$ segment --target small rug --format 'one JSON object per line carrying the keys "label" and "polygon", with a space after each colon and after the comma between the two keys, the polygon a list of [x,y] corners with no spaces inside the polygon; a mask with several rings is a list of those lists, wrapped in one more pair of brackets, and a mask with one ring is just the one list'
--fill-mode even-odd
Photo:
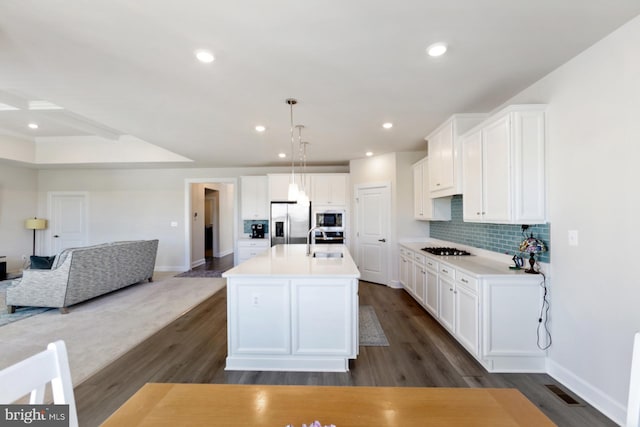
{"label": "small rug", "polygon": [[223,272],[224,271],[216,270],[191,270],[184,272],[177,275],[174,277],[196,277],[200,278],[205,277],[220,278]]}
{"label": "small rug", "polygon": [[6,298],[6,290],[12,282],[10,279],[6,281],[0,281],[0,327],[16,321],[21,320],[52,309],[48,307],[22,307],[16,308],[15,312],[11,314],[7,313]]}
{"label": "small rug", "polygon": [[373,306],[367,305],[359,306],[359,344],[362,346],[389,346],[389,343],[374,310]]}

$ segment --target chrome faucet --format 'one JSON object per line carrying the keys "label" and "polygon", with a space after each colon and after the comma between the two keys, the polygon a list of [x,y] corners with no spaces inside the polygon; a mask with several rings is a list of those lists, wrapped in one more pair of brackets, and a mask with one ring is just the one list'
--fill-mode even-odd
{"label": "chrome faucet", "polygon": [[[322,228],[319,226],[315,226],[317,227],[312,227],[309,231],[307,235],[306,248],[306,255],[309,256],[311,252],[310,249],[310,243],[311,239],[310,236],[313,231]],[[325,232],[323,230],[322,232],[323,236],[325,236]]]}

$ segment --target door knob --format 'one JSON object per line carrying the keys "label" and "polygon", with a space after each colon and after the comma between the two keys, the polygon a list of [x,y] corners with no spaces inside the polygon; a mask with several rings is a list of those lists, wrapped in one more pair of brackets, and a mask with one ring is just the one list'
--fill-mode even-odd
{"label": "door knob", "polygon": [[384,238],[382,239],[377,240],[380,242],[386,242],[386,239]]}
{"label": "door knob", "polygon": [[59,238],[59,235],[55,235],[52,237],[56,238]]}

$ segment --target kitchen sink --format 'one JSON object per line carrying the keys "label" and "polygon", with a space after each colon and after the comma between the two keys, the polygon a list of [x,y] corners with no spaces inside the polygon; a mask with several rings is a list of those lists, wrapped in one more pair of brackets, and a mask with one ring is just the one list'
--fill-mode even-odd
{"label": "kitchen sink", "polygon": [[343,258],[344,256],[342,252],[335,252],[319,251],[315,251],[317,252],[313,252],[313,257],[318,258]]}

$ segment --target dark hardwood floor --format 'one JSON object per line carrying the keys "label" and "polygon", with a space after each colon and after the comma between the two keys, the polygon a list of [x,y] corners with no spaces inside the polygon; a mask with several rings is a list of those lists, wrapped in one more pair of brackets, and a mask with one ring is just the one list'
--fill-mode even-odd
{"label": "dark hardwood floor", "polygon": [[223,272],[233,267],[234,261],[234,254],[232,253],[222,257],[217,257],[207,256],[205,259],[205,264],[199,266],[192,269],[193,270],[217,270]]}
{"label": "dark hardwood floor", "polygon": [[365,282],[360,282],[360,305],[373,305],[390,344],[388,347],[360,347],[360,354],[346,373],[268,372],[228,372],[224,370],[226,353],[226,292],[222,290],[147,339],[110,365],[75,388],[76,403],[81,426],[97,426],[143,385],[148,382],[324,385],[360,386],[501,387],[517,388],[559,426],[613,426],[617,425],[570,393],[580,404],[570,406],[548,390],[546,384],[560,385],[546,374],[489,374],[431,317],[405,292]]}

